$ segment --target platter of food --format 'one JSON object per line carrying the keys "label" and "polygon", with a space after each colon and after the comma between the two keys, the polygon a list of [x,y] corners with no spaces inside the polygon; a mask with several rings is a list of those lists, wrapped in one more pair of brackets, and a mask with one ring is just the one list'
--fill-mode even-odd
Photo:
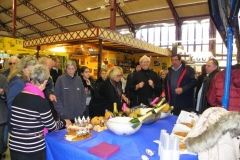
{"label": "platter of food", "polygon": [[77,141],[86,139],[92,136],[91,132],[93,128],[93,126],[90,122],[90,118],[85,119],[85,117],[82,118],[82,120],[79,116],[77,120],[77,118],[75,118],[75,123],[72,125],[68,126],[66,130],[67,130],[67,133],[65,135],[65,139],[69,141]]}

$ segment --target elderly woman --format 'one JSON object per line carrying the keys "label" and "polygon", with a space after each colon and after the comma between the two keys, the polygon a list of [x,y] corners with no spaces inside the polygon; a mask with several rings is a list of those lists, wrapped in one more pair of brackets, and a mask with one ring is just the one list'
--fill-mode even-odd
{"label": "elderly woman", "polygon": [[153,71],[149,69],[150,62],[150,58],[145,55],[141,57],[139,61],[141,68],[141,70],[137,72],[133,75],[129,89],[131,91],[135,93],[135,101],[137,105],[138,105],[142,103],[147,105],[148,104],[156,97],[159,97],[162,89],[160,82],[160,79],[156,72]]}
{"label": "elderly woman", "polygon": [[9,84],[8,87],[8,91],[7,104],[9,109],[11,109],[12,104],[12,100],[14,99],[16,95],[22,91],[25,86],[25,83],[28,82],[29,82],[30,78],[29,79],[29,74],[34,65],[35,65],[38,63],[36,59],[30,56],[22,58],[18,63],[17,62],[11,71],[7,79],[8,79]]}
{"label": "elderly woman", "polygon": [[122,89],[121,78],[123,74],[122,68],[117,66],[115,66],[108,71],[107,77],[108,77],[101,85],[99,89],[94,95],[91,100],[89,105],[89,109],[90,117],[99,116],[103,116],[105,113],[105,109],[110,110],[108,111],[113,111],[113,103],[116,102],[118,110],[121,110],[123,100],[128,103],[129,103],[128,97],[127,99],[126,96],[122,94]]}
{"label": "elderly woman", "polygon": [[36,65],[38,63],[36,59],[30,56],[28,56],[21,59],[21,60],[17,62],[11,70],[11,71],[7,79],[8,79],[9,84],[8,85],[7,105],[8,109],[8,129],[10,132],[11,128],[9,122],[10,122],[11,112],[12,102],[16,95],[20,93],[23,89],[25,87],[25,83],[30,81],[29,75],[31,70],[35,64]]}
{"label": "elderly woman", "polygon": [[32,160],[32,159],[45,160],[46,159],[45,142],[43,134],[43,128],[46,127],[50,131],[57,130],[72,123],[68,120],[62,120],[55,122],[53,119],[48,101],[45,98],[43,91],[45,89],[48,79],[50,75],[48,68],[42,65],[36,65],[32,70],[29,78],[31,79],[30,83],[26,83],[26,85],[22,92],[17,95],[14,99],[12,103],[12,110],[11,121],[12,129],[9,144],[10,142],[10,152],[12,160]]}
{"label": "elderly woman", "polygon": [[57,79],[54,91],[55,97],[56,95],[57,101],[53,102],[56,110],[60,118],[66,118],[72,120],[74,120],[75,117],[82,116],[86,108],[86,98],[84,86],[82,81],[80,77],[75,74],[77,67],[76,62],[69,59],[66,63],[65,67],[67,72],[63,75],[62,75]]}

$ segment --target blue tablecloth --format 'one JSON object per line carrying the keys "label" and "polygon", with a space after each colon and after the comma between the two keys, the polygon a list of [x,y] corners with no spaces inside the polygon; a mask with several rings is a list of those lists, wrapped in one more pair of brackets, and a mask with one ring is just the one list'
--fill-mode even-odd
{"label": "blue tablecloth", "polygon": [[[45,138],[46,140],[46,144],[47,160],[73,160],[77,159],[86,160],[98,160],[102,158],[100,158],[88,153],[89,148],[99,144],[99,143],[104,142],[121,146],[121,148],[119,152],[107,159],[110,160],[136,160],[141,159],[141,155],[146,155],[145,150],[146,148],[150,149],[155,152],[154,156],[148,158],[151,160],[159,160],[158,151],[158,145],[152,141],[159,139],[160,135],[160,129],[166,129],[168,133],[171,133],[173,127],[176,122],[177,118],[176,116],[169,116],[166,118],[158,121],[153,124],[149,125],[142,125],[139,131],[132,135],[128,136],[119,136],[115,134],[108,130],[99,133],[92,131],[93,136],[88,139],[80,141],[74,142],[70,142],[64,139],[66,132],[65,130],[61,130],[57,132],[53,132],[48,134]],[[197,156],[189,155],[181,155],[180,160],[198,160]]]}

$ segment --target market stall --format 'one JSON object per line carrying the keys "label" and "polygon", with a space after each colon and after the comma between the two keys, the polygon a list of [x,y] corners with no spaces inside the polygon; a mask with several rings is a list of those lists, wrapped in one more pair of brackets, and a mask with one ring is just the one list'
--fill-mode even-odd
{"label": "market stall", "polygon": [[[119,160],[126,160],[141,159],[141,156],[146,154],[145,150],[148,149],[154,151],[154,155],[151,157],[147,157],[151,160],[155,159],[159,159],[158,152],[158,144],[153,142],[155,140],[159,140],[160,134],[161,129],[166,129],[167,133],[171,133],[175,123],[178,117],[170,115],[164,119],[159,120],[151,125],[143,125],[138,132],[132,135],[128,136],[119,136],[115,134],[108,130],[103,131],[98,133],[94,131],[92,133],[92,137],[84,140],[74,142],[70,142],[65,139],[66,130],[61,130],[57,132],[53,132],[48,134],[45,138],[46,140],[47,160],[56,160],[54,159],[63,160],[83,159],[92,160],[102,159],[92,154],[91,155],[88,151],[91,147],[95,146],[102,142],[106,142],[112,144],[120,146],[120,151],[108,158],[110,159]],[[197,160],[198,158],[197,156],[185,154],[180,155],[180,160]]]}

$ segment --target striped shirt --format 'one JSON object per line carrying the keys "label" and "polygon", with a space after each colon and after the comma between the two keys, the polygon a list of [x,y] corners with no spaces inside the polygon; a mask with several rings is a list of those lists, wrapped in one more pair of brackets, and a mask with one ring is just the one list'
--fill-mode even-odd
{"label": "striped shirt", "polygon": [[30,94],[24,93],[19,93],[15,98],[12,103],[12,113],[10,122],[12,129],[9,144],[10,142],[10,149],[18,152],[27,153],[35,153],[41,151],[45,149],[45,142],[43,134],[43,128],[46,127],[49,131],[53,131],[63,127],[66,124],[65,121],[60,121],[55,123],[53,119],[48,101],[44,99],[37,95]]}

